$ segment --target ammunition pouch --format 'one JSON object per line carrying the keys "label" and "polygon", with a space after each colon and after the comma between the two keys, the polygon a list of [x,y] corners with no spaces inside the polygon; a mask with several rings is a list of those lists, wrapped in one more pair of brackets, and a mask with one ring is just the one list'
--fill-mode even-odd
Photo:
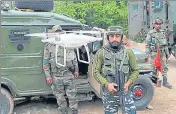
{"label": "ammunition pouch", "polygon": [[74,63],[75,64],[73,60],[70,61],[65,64],[67,64],[67,68],[73,73],[74,73],[75,69]]}
{"label": "ammunition pouch", "polygon": [[167,46],[168,45],[167,40],[168,39],[163,38],[165,39],[160,39],[159,42],[160,46]]}
{"label": "ammunition pouch", "polygon": [[111,76],[115,75],[115,73],[114,69],[110,68],[104,66],[102,69],[102,74],[105,78],[107,76]]}
{"label": "ammunition pouch", "polygon": [[129,76],[130,71],[130,67],[128,65],[124,65],[122,68],[122,72],[126,75],[124,76]]}
{"label": "ammunition pouch", "polygon": [[151,43],[150,46],[150,52],[156,52],[157,50],[157,48],[155,44]]}

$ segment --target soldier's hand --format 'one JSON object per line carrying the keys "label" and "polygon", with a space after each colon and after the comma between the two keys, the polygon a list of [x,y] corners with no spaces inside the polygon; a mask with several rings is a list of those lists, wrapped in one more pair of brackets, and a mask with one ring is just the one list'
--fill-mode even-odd
{"label": "soldier's hand", "polygon": [[127,84],[125,84],[124,87],[124,91],[127,92],[128,92],[129,85]]}
{"label": "soldier's hand", "polygon": [[128,82],[127,80],[127,84],[126,82],[124,86],[124,91],[127,92],[128,92],[129,87],[133,82],[129,80]]}
{"label": "soldier's hand", "polygon": [[74,76],[76,79],[79,75],[79,73],[78,72],[74,72]]}
{"label": "soldier's hand", "polygon": [[113,93],[117,92],[117,89],[116,88],[118,85],[114,83],[108,83],[107,88],[109,89],[107,90]]}
{"label": "soldier's hand", "polygon": [[46,78],[47,85],[48,84],[52,84],[53,83],[53,79],[50,77]]}

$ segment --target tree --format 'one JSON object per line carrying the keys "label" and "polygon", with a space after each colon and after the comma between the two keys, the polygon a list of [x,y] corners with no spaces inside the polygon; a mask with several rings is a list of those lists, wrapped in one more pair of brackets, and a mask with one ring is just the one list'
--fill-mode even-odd
{"label": "tree", "polygon": [[109,26],[113,26],[118,25],[122,26],[124,29],[125,33],[127,33],[128,15],[126,2],[124,1],[119,2],[115,1],[88,1],[82,2],[64,1],[54,1],[54,5],[55,5],[53,12],[55,13],[59,13],[68,15],[72,17],[74,19],[79,20],[79,21],[92,27],[96,26],[99,27],[106,29]]}

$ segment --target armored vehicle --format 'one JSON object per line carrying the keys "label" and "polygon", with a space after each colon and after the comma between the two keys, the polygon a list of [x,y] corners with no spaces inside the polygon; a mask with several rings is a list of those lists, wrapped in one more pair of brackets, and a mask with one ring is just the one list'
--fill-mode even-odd
{"label": "armored vehicle", "polygon": [[163,20],[163,22],[162,29],[165,30],[165,37],[167,38],[168,42],[169,50],[171,55],[172,54],[175,58],[176,56],[176,20],[175,22],[176,15],[175,4],[176,6],[176,1],[167,1],[161,0],[149,1],[145,0],[147,1],[129,1],[128,4],[128,23],[129,37],[134,39],[135,38],[139,38],[139,39],[143,38],[143,40],[145,40],[147,33],[150,29],[153,29],[153,20],[156,20],[154,19],[159,18]]}
{"label": "armored vehicle", "polygon": [[[39,39],[23,35],[33,33],[50,32],[53,25],[60,24],[64,31],[76,31],[84,29],[82,23],[64,15],[51,13],[52,12],[29,12],[13,10],[5,9],[1,11],[1,31],[2,35],[1,44],[1,56],[0,60],[1,70],[1,85],[2,89],[1,91],[3,95],[0,97],[2,105],[0,108],[0,111],[2,111],[6,114],[13,112],[14,104],[18,103],[20,100],[27,99],[38,96],[44,97],[48,97],[53,96],[52,91],[50,87],[46,82],[42,64],[44,43],[42,43]],[[143,109],[148,105],[152,98],[154,94],[154,90],[152,81],[152,77],[148,78],[150,75],[147,74],[151,72],[151,64],[148,63],[147,55],[143,52],[134,48],[133,50],[137,58],[137,62],[139,66],[140,70],[140,76],[131,88],[130,88],[133,92],[135,102],[138,109]],[[76,83],[78,91],[77,97],[79,101],[90,100],[96,96],[101,99],[100,95],[101,91],[100,86],[94,78],[92,70],[92,63],[90,64],[79,63],[79,72],[80,76],[76,79]],[[92,61],[96,51],[102,47],[102,42],[94,42],[89,44],[88,43],[91,57]]]}

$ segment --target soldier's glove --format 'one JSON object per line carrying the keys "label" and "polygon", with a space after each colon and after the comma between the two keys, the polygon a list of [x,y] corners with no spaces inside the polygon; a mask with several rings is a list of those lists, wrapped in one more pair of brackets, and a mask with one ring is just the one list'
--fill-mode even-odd
{"label": "soldier's glove", "polygon": [[79,73],[78,72],[74,72],[74,76],[76,79],[79,75]]}
{"label": "soldier's glove", "polygon": [[51,77],[47,77],[46,80],[47,84],[52,84],[53,83],[53,79]]}

